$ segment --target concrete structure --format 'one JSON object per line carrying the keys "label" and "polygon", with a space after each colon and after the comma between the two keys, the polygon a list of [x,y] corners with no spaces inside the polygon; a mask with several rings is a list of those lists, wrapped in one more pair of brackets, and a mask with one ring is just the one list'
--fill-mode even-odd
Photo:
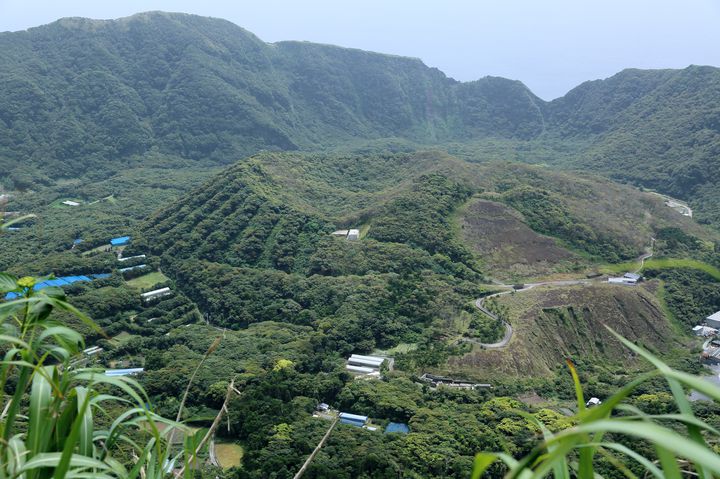
{"label": "concrete structure", "polygon": [[61,203],[64,205],[71,206],[75,207],[80,205],[80,203],[78,202],[73,201],[69,200],[66,200]]}
{"label": "concrete structure", "polygon": [[124,237],[119,237],[111,239],[110,241],[110,245],[113,246],[123,246],[129,244],[131,240],[131,236],[122,236]]}
{"label": "concrete structure", "polygon": [[435,387],[442,386],[461,389],[471,389],[492,388],[492,384],[480,383],[471,383],[467,381],[454,379],[452,378],[440,376],[425,373],[418,379],[430,383]]}
{"label": "concrete structure", "polygon": [[706,318],[706,322],[707,326],[712,327],[710,328],[720,329],[720,311],[717,312],[711,315]]}
{"label": "concrete structure", "polygon": [[347,239],[352,241],[359,240],[359,235],[360,233],[358,229],[351,229],[348,231],[347,238]]}
{"label": "concrete structure", "polygon": [[121,376],[134,375],[143,372],[145,368],[129,368],[127,369],[110,369],[105,371],[105,375],[114,377]]}
{"label": "concrete structure", "polygon": [[588,402],[587,400],[586,407],[598,406],[602,403],[598,398],[594,397],[592,397]]}
{"label": "concrete structure", "polygon": [[158,298],[166,296],[172,294],[172,292],[169,287],[164,287],[166,288],[162,288],[144,293],[141,294],[141,297],[144,302],[148,302]]}
{"label": "concrete structure", "polygon": [[621,277],[611,277],[609,278],[608,279],[608,283],[612,284],[633,285],[637,284],[637,281],[629,278]]}
{"label": "concrete structure", "polygon": [[696,336],[705,337],[709,337],[714,336],[718,334],[718,329],[713,328],[706,326],[698,325],[692,328],[693,331]]}
{"label": "concrete structure", "polygon": [[332,236],[346,238],[348,234],[349,231],[347,230],[338,230],[331,233]]}

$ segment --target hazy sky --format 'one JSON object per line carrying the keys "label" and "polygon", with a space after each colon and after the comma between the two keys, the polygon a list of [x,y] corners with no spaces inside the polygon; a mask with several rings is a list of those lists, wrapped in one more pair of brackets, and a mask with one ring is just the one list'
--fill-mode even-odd
{"label": "hazy sky", "polygon": [[441,0],[435,1],[411,0],[256,0],[252,1],[178,0],[0,0],[0,31],[18,30],[51,22],[61,17],[115,18],[150,10],[178,11],[225,18],[251,31],[266,41],[305,40],[422,58],[427,65],[438,68],[453,78],[464,81],[492,75],[521,80],[540,96],[548,100],[560,96],[583,81],[608,77],[624,68],[682,68],[690,64],[720,65],[720,0]]}

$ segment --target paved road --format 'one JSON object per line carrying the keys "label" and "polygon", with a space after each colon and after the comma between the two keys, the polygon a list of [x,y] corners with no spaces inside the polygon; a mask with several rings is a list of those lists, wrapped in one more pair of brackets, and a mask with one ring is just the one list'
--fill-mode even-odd
{"label": "paved road", "polygon": [[520,292],[527,291],[539,286],[568,286],[582,284],[590,284],[594,280],[586,279],[578,280],[546,281],[545,282],[527,283],[523,285],[523,288],[515,289],[513,285],[494,282],[499,286],[508,288],[508,290],[493,294],[476,300],[475,305],[480,311],[497,321],[502,321],[505,328],[505,332],[504,336],[499,342],[493,343],[483,343],[475,339],[469,338],[462,338],[461,341],[477,344],[487,349],[501,349],[507,346],[513,335],[513,328],[509,323],[501,319],[491,311],[484,307],[484,301],[487,299],[516,292]]}

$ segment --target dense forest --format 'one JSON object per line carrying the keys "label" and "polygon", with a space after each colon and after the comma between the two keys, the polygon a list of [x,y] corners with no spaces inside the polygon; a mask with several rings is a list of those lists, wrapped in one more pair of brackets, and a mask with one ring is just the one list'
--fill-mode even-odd
{"label": "dense forest", "polygon": [[555,101],[543,102],[519,82],[493,77],[461,84],[418,60],[304,42],[266,43],[230,22],[190,15],[153,12],[111,21],[70,18],[25,31],[0,33],[0,165],[7,173],[1,182],[18,190],[53,183],[58,179],[81,175],[104,178],[131,167],[211,165],[226,164],[257,151],[332,148],[381,140],[402,148],[431,144],[450,149],[460,149],[481,161],[490,153],[518,156],[529,162],[547,161],[557,166],[591,170],[691,201],[701,220],[718,224],[716,162],[720,140],[717,113],[720,72],[717,68],[692,66],[684,70],[626,70],[608,79],[586,82]]}
{"label": "dense forest", "polygon": [[[369,416],[372,430],[339,424],[305,474],[306,478],[468,477],[478,451],[502,451],[516,458],[531,452],[543,435],[576,425],[583,406],[574,400],[575,386],[563,358],[573,362],[587,395],[605,399],[649,368],[603,325],[613,325],[632,343],[649,349],[678,370],[701,375],[699,339],[690,337],[691,328],[720,307],[720,208],[716,188],[720,147],[720,70],[708,67],[652,71],[626,70],[606,80],[587,82],[549,103],[538,98],[520,82],[494,77],[460,83],[414,59],[304,42],[266,43],[229,21],[156,11],[111,21],[70,18],[25,31],[0,33],[0,223],[0,262],[0,269],[23,279],[0,278],[4,291],[29,294],[25,276],[89,275],[83,280],[46,293],[65,298],[95,321],[97,329],[68,307],[52,316],[103,350],[95,357],[75,351],[82,364],[102,368],[144,367],[137,379],[150,395],[141,406],[206,431],[217,415],[228,415],[212,440],[243,451],[225,471],[213,466],[210,448],[204,447],[197,477],[292,478],[330,425],[317,406]],[[656,378],[638,385],[627,398],[628,404],[654,415],[679,412],[670,387]],[[376,379],[351,374],[344,366],[353,353],[391,357]],[[718,428],[718,405],[701,401],[679,407]],[[690,202],[695,218],[678,213],[648,187]],[[646,441],[610,436],[654,461],[659,453]],[[607,277],[636,271],[645,277],[639,286],[608,285]],[[608,477],[620,477],[612,456],[601,455],[596,470]],[[643,464],[628,463],[625,476],[644,474]],[[406,433],[383,433],[390,422],[408,426]],[[499,478],[508,468],[495,462],[487,473]],[[155,300],[140,295],[162,288],[170,289]],[[129,236],[127,245],[111,247],[110,238]],[[336,231],[358,229],[356,239]],[[225,403],[231,383],[238,393]]]}

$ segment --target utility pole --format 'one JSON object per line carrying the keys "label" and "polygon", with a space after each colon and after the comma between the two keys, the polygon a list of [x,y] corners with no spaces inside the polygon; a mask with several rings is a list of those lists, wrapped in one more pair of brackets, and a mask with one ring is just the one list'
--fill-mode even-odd
{"label": "utility pole", "polygon": [[332,431],[339,419],[336,417],[321,440],[317,446],[294,477],[294,479],[300,479],[314,458],[326,441],[330,435]]}

